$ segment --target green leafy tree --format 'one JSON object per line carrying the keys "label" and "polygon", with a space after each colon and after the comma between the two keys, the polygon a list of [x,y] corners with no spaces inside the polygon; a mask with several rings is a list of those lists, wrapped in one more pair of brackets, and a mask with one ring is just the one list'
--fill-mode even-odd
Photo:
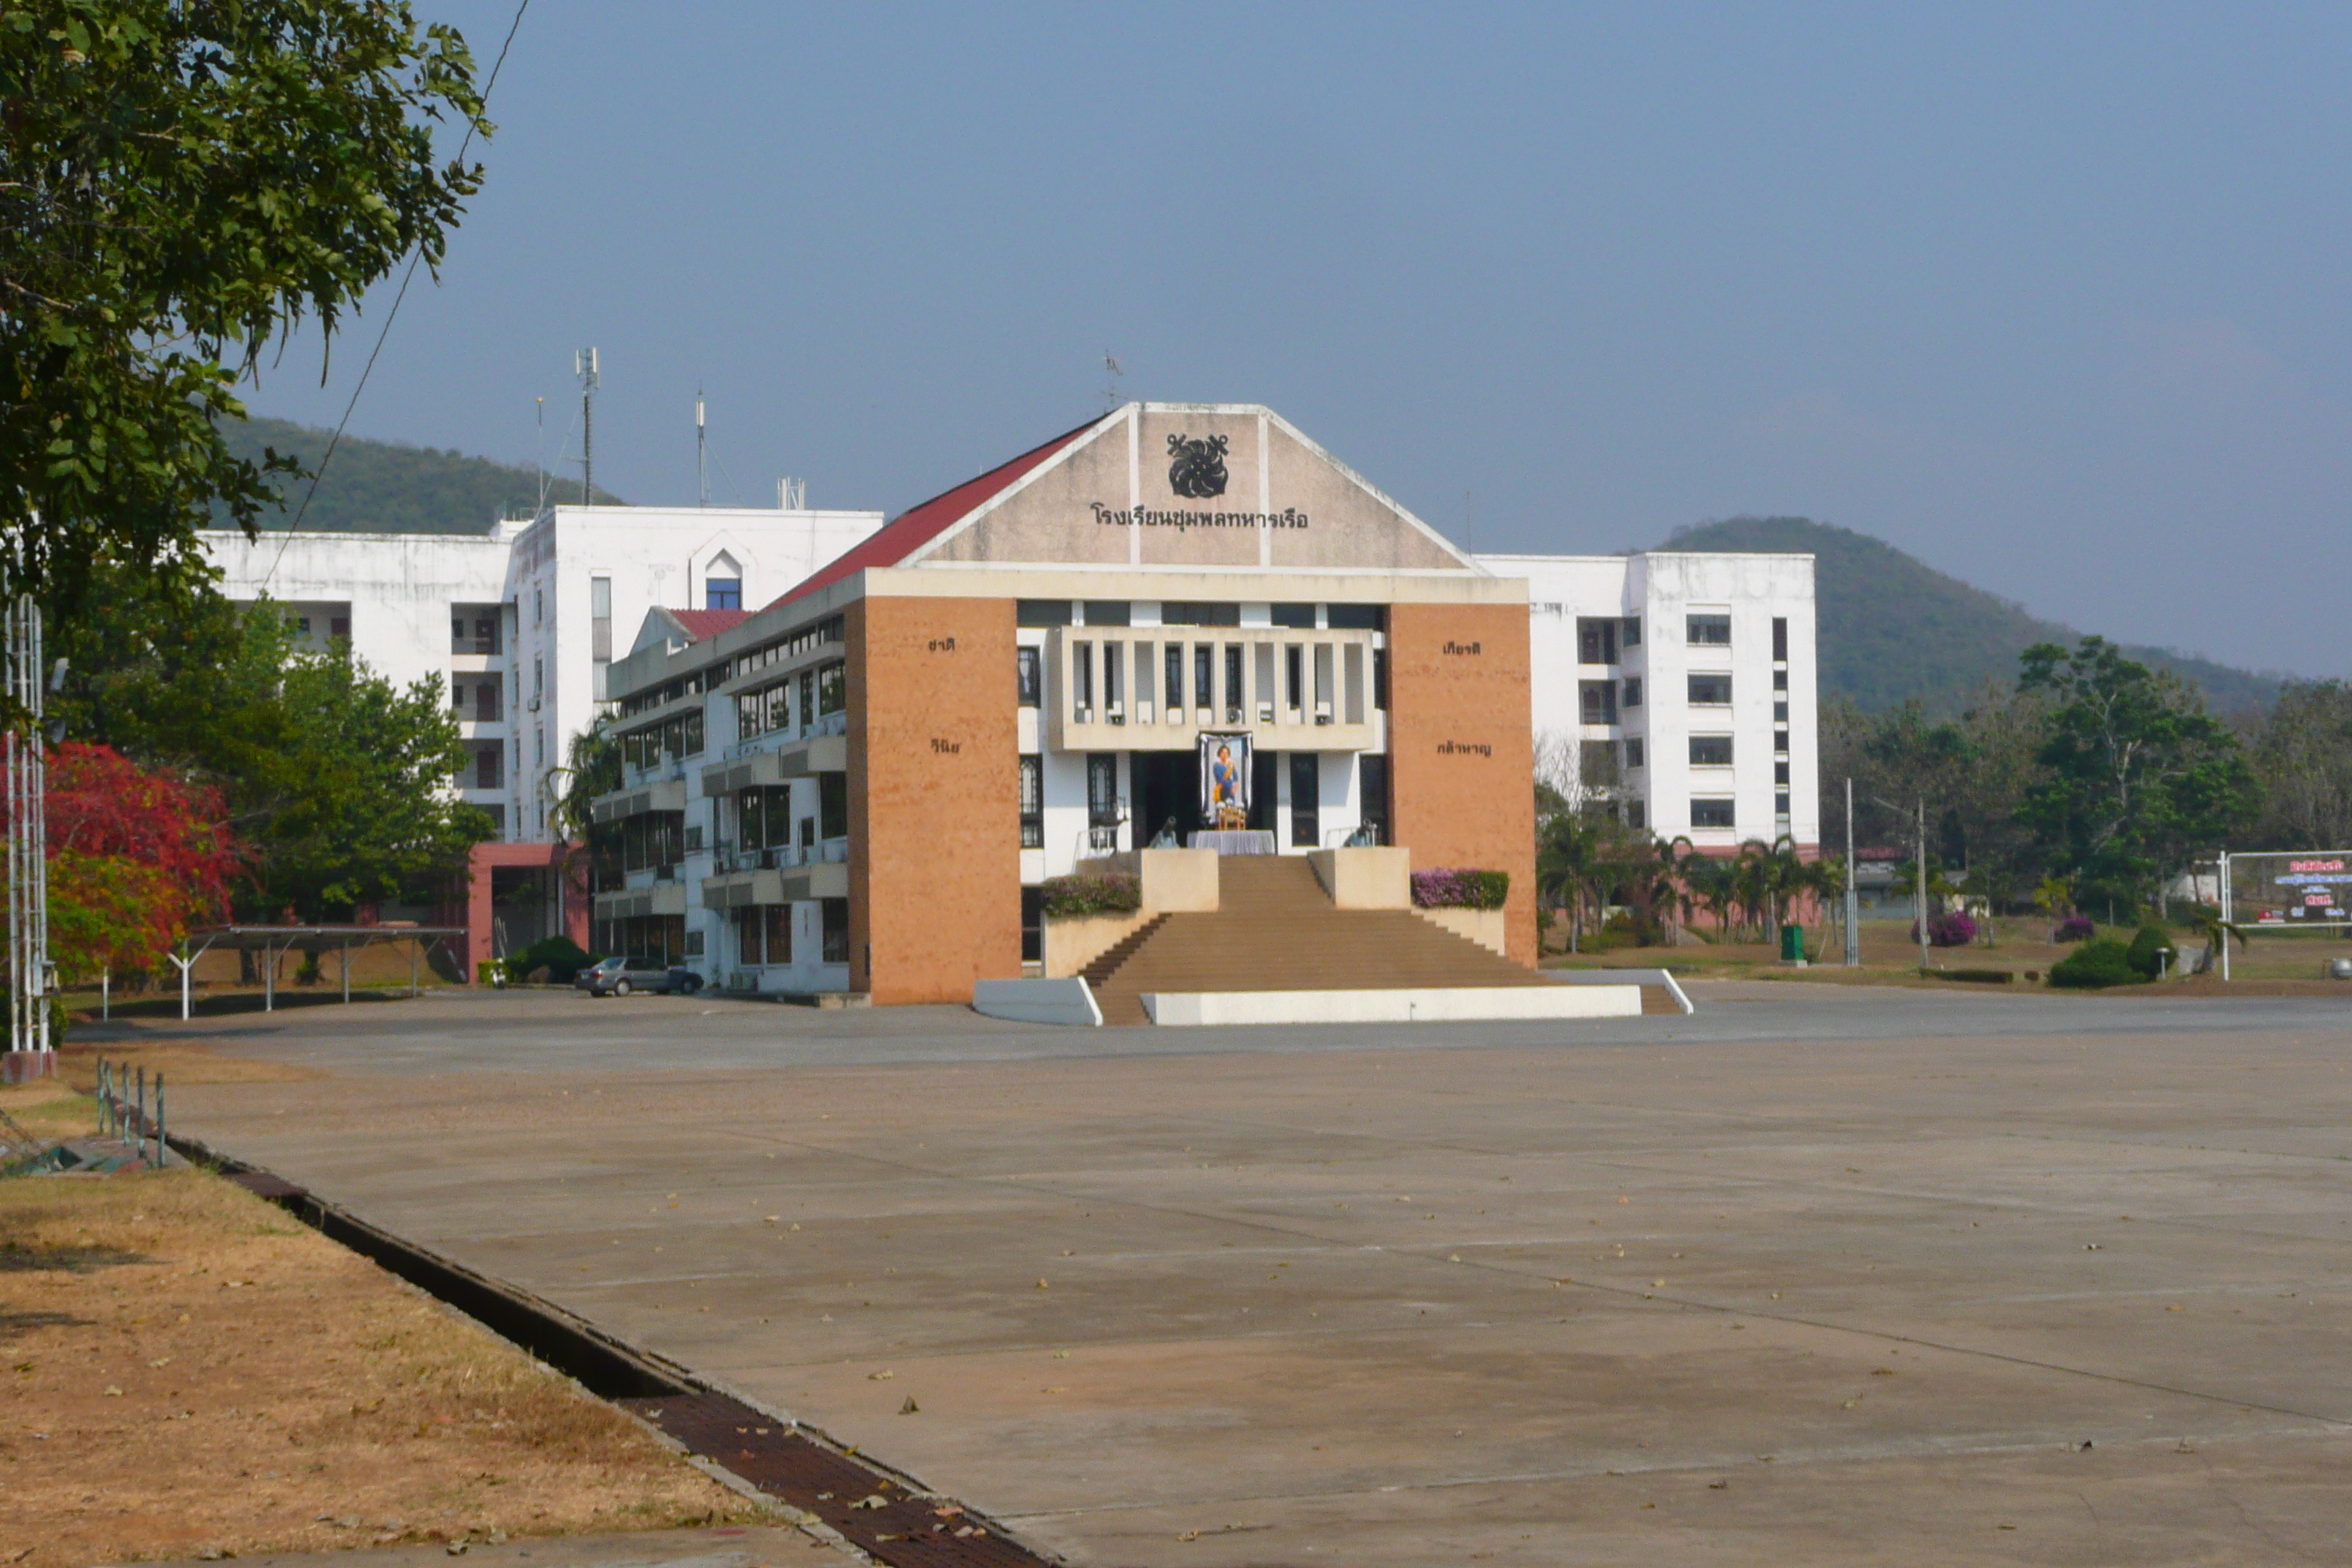
{"label": "green leafy tree", "polygon": [[2352,687],[2340,680],[2288,683],[2269,712],[2246,727],[2250,760],[2262,785],[2264,810],[2252,836],[2261,846],[2276,848],[2325,848],[2352,846]]}
{"label": "green leafy tree", "polygon": [[303,651],[282,608],[267,602],[240,607],[209,593],[132,581],[58,627],[58,647],[69,654],[71,676],[49,710],[73,739],[107,742],[138,762],[216,786],[226,801],[228,825],[250,849],[250,875],[234,900],[241,913],[275,918],[290,906],[304,920],[347,918],[358,903],[443,897],[464,868],[470,847],[496,831],[485,814],[460,802],[449,785],[467,758],[438,679],[428,677],[404,689],[372,671],[341,644],[327,653]]}
{"label": "green leafy tree", "polygon": [[480,168],[436,156],[436,123],[489,133],[465,41],[448,26],[420,27],[405,0],[0,0],[0,531],[21,542],[11,582],[60,609],[80,605],[94,572],[201,579],[206,574],[194,535],[218,505],[249,531],[294,462],[266,452],[258,462],[233,455],[218,426],[243,415],[237,386],[255,378],[269,343],[306,323],[330,342],[363,292],[414,251],[435,274]]}
{"label": "green leafy tree", "polygon": [[2021,689],[2044,696],[2050,702],[2049,734],[2037,757],[2047,776],[2026,792],[2020,817],[2037,833],[2057,872],[2073,877],[2079,900],[2091,908],[2110,898],[2122,909],[2137,908],[2200,849],[2214,847],[2253,818],[2258,805],[2257,782],[2233,733],[2206,711],[2200,699],[2178,678],[2150,670],[2098,637],[2086,637],[2071,652],[2053,644],[2035,645],[2021,657]]}

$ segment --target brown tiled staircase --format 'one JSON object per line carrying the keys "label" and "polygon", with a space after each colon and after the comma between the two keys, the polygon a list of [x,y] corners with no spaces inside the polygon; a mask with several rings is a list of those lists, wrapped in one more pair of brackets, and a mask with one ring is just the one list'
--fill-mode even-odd
{"label": "brown tiled staircase", "polygon": [[1160,914],[1084,969],[1107,1025],[1148,1023],[1139,998],[1145,993],[1388,989],[1542,985],[1553,983],[1407,910],[1336,910],[1303,856],[1228,856],[1220,860],[1219,911]]}

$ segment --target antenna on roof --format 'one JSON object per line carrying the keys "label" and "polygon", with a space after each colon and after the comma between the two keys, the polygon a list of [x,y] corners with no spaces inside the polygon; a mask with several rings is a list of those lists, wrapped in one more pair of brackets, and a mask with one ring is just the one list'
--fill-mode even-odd
{"label": "antenna on roof", "polygon": [[580,379],[583,390],[583,475],[582,505],[593,504],[593,401],[600,382],[598,351],[593,346],[575,353],[575,375]]}
{"label": "antenna on roof", "polygon": [[537,468],[537,501],[534,512],[534,521],[545,514],[547,503],[547,479],[544,458],[544,396],[536,397],[538,431]]}
{"label": "antenna on roof", "polygon": [[806,491],[805,479],[784,478],[778,480],[778,506],[780,510],[806,510]]}
{"label": "antenna on roof", "polygon": [[1106,382],[1103,394],[1106,413],[1111,412],[1119,403],[1119,380],[1123,375],[1123,369],[1109,351],[1106,350],[1103,357],[1106,369]]}
{"label": "antenna on roof", "polygon": [[695,406],[698,505],[708,508],[709,496],[707,465],[707,439],[704,396],[698,385]]}

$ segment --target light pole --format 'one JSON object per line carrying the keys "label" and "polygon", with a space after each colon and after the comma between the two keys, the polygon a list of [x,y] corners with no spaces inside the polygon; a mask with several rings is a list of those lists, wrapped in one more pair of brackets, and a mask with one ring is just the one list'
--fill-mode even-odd
{"label": "light pole", "polygon": [[1845,857],[1845,887],[1843,895],[1845,965],[1857,968],[1861,963],[1858,931],[1858,894],[1856,885],[1853,780],[1849,776],[1845,782],[1846,852]]}
{"label": "light pole", "polygon": [[[1920,968],[1924,973],[1929,966],[1928,959],[1929,942],[1927,901],[1927,883],[1925,822],[1925,805],[1923,796],[1916,802],[1916,889],[1915,894],[1916,925],[1920,954]],[[1874,795],[1872,800],[1892,810],[1904,811],[1896,803]]]}

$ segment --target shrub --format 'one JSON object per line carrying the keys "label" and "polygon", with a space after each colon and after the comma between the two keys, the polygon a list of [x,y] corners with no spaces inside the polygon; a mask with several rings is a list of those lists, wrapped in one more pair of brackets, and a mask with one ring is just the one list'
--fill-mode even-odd
{"label": "shrub", "polygon": [[2075,952],[2051,968],[2048,980],[2054,986],[2076,988],[2103,988],[2115,985],[2139,984],[2145,978],[2130,965],[2127,944],[2115,939],[2097,939],[2084,942]]}
{"label": "shrub", "polygon": [[566,936],[558,934],[546,937],[509,955],[506,963],[509,980],[526,980],[543,967],[551,984],[571,984],[580,969],[591,965],[595,959]]}
{"label": "shrub", "polygon": [[[1965,913],[1953,911],[1931,917],[1928,922],[1928,940],[1932,946],[1948,948],[1966,946],[1974,942],[1978,934],[1978,928],[1973,919]],[[1919,932],[1918,922],[1915,920],[1910,934],[1912,941],[1916,942]]]}
{"label": "shrub", "polygon": [[2178,953],[2165,927],[2150,922],[2137,932],[2126,952],[2126,961],[2134,972],[2145,980],[2155,980],[2168,966],[2178,966]]}
{"label": "shrub", "polygon": [[1042,887],[1044,913],[1049,917],[1065,918],[1137,911],[1140,906],[1140,880],[1136,875],[1120,873],[1061,876],[1046,879]]}
{"label": "shrub", "polygon": [[2053,930],[2052,939],[2053,942],[2074,942],[2087,940],[2095,934],[2095,924],[2084,915],[2074,914],[2063,918]]}
{"label": "shrub", "polygon": [[1465,908],[1480,910],[1499,910],[1506,902],[1509,882],[1507,872],[1465,868],[1441,868],[1412,873],[1412,904],[1422,908]]}

